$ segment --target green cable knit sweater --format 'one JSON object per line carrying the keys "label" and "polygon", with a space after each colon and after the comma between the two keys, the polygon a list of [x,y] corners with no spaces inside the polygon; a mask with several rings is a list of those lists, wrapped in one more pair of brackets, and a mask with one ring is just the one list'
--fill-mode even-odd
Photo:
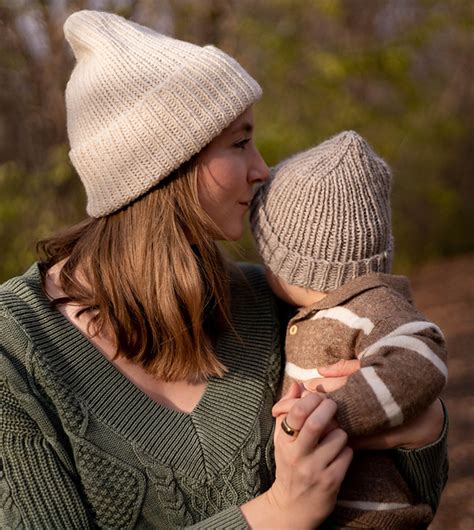
{"label": "green cable knit sweater", "polygon": [[[281,343],[275,302],[259,267],[241,266],[249,284],[235,282],[232,293],[232,315],[236,333],[229,330],[222,335],[217,344],[218,353],[229,370],[224,378],[211,378],[199,405],[189,414],[167,409],[152,401],[111,365],[78,330],[57,311],[52,311],[41,289],[38,269],[35,264],[25,275],[11,280],[0,287],[1,418],[0,528],[76,529],[91,528],[248,528],[238,506],[266,490],[274,480],[271,407],[276,398],[281,374]],[[446,451],[444,434],[438,442],[421,450],[396,452],[401,471],[417,493],[435,506],[445,480]]]}

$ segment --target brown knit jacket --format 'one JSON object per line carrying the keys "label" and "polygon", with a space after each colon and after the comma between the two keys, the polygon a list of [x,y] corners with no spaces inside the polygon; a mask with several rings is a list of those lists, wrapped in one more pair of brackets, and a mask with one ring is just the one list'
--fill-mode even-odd
{"label": "brown knit jacket", "polygon": [[[318,376],[317,368],[331,364],[341,359],[360,359],[361,369],[349,377],[344,387],[327,395],[338,404],[337,418],[340,426],[351,436],[367,435],[399,425],[416,416],[438,397],[447,380],[446,351],[442,332],[436,325],[428,321],[413,305],[408,280],[403,277],[376,273],[362,276],[329,293],[323,300],[301,310],[289,322],[286,341],[287,358],[284,391],[292,380],[304,381]],[[355,456],[338,497],[338,503],[331,520],[336,524],[359,528],[407,529],[425,527],[433,517],[431,509],[414,497],[398,472],[389,451],[358,451]]]}

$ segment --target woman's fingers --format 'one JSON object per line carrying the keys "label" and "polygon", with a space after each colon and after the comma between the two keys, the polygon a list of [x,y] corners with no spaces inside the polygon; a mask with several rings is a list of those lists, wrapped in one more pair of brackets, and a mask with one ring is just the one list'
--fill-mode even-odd
{"label": "woman's fingers", "polygon": [[320,441],[317,445],[317,449],[314,454],[317,456],[319,464],[323,468],[328,467],[338,456],[347,445],[348,437],[345,431],[338,428],[333,430],[328,434],[321,438]]}
{"label": "woman's fingers", "polygon": [[309,394],[303,398],[298,400],[292,407],[286,416],[279,417],[278,425],[280,425],[284,417],[287,427],[297,432],[297,436],[291,436],[286,433],[281,433],[286,442],[298,442],[297,447],[301,453],[308,453],[312,451],[322,437],[328,432],[334,428],[333,419],[338,406],[331,400],[326,399],[318,394]]}
{"label": "woman's fingers", "polygon": [[281,400],[301,397],[302,388],[301,385],[294,381],[293,381],[290,386],[287,392],[282,396]]}
{"label": "woman's fingers", "polygon": [[298,436],[307,419],[311,414],[325,398],[324,398],[318,394],[309,394],[303,398],[285,401],[293,401],[287,415],[281,413],[277,418],[277,429],[275,432],[276,437],[280,437],[280,433],[285,442],[292,442],[296,440],[296,437],[290,436],[286,433],[282,433],[281,424],[283,420],[285,420],[287,427],[297,432]]}
{"label": "woman's fingers", "polygon": [[282,414],[287,414],[293,405],[296,403],[297,399],[301,397],[303,388],[297,382],[293,382],[290,387],[287,393],[274,405],[272,409],[272,414],[274,418]]}
{"label": "woman's fingers", "polygon": [[[316,394],[314,396],[321,400],[314,410],[309,414],[301,427],[298,428],[299,432],[297,440],[300,450],[304,452],[311,452],[327,431],[328,427],[335,415],[337,408],[336,403],[329,399],[323,399]],[[287,422],[291,427],[295,428],[292,422],[298,420],[294,420],[294,411],[297,407],[297,404],[289,413],[287,417]]]}
{"label": "woman's fingers", "polygon": [[327,468],[327,472],[330,478],[333,482],[339,486],[343,480],[346,474],[353,457],[353,450],[349,446],[345,446],[345,447]]}
{"label": "woman's fingers", "polygon": [[300,431],[308,418],[324,399],[323,397],[316,393],[314,394],[309,394],[303,398],[296,400],[286,416],[287,423],[295,430]]}

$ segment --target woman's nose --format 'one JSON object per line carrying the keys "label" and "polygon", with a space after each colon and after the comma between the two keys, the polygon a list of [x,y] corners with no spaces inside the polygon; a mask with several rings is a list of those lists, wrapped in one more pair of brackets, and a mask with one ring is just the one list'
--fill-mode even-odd
{"label": "woman's nose", "polygon": [[257,148],[255,148],[255,157],[251,168],[249,172],[249,181],[253,183],[263,182],[268,179],[269,175],[269,169],[263,158]]}

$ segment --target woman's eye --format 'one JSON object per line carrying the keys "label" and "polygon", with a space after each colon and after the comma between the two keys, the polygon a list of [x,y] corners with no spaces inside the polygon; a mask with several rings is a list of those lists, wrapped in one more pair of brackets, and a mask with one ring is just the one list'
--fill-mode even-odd
{"label": "woman's eye", "polygon": [[244,139],[234,144],[234,147],[241,149],[245,149],[246,146],[250,140],[251,139]]}

